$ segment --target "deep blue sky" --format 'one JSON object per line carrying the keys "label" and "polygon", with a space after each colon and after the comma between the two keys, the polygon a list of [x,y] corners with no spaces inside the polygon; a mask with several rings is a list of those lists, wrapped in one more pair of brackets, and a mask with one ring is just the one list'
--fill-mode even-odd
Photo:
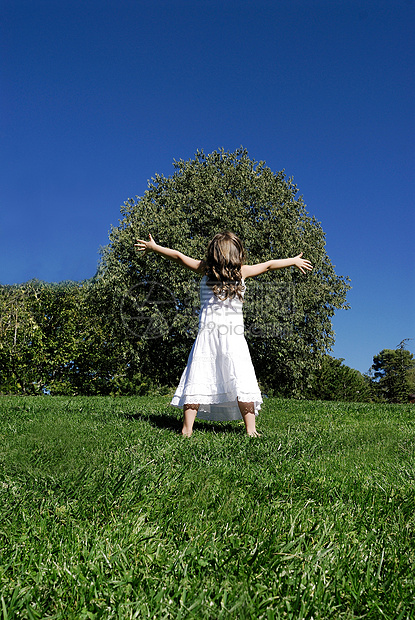
{"label": "deep blue sky", "polygon": [[[337,339],[333,354],[364,373],[371,365],[373,356],[384,348],[395,348],[403,338],[415,338],[414,148],[415,122],[414,46],[415,8],[413,0],[145,0],[2,0],[0,11],[0,113],[1,133],[0,218],[0,284],[13,284],[36,278],[48,281],[81,280],[95,275],[99,247],[107,244],[109,228],[118,225],[120,205],[131,196],[142,195],[154,173],[173,174],[172,159],[191,159],[198,148],[210,152],[222,147],[230,151],[244,145],[252,159],[264,160],[273,171],[284,170],[293,177],[311,215],[316,215],[326,234],[328,252],[338,274],[351,276],[353,288],[348,297],[352,310],[340,311],[334,320]],[[415,340],[409,342],[409,350],[415,352]]]}

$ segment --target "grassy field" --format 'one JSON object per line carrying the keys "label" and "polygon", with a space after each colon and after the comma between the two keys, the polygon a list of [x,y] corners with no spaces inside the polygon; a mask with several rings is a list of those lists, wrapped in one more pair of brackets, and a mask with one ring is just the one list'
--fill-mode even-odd
{"label": "grassy field", "polygon": [[196,422],[194,435],[189,440],[179,436],[179,413],[168,407],[168,398],[0,397],[0,618],[11,620],[16,618],[76,620],[106,618],[205,619],[339,619],[360,618],[401,620],[415,618],[415,462],[414,458],[415,406],[314,402],[267,399],[258,421],[261,439],[246,438],[240,423]]}

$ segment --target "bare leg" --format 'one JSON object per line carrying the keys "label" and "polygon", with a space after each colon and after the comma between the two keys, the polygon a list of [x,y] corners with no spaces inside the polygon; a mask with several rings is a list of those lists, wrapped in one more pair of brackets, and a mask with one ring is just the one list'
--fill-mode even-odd
{"label": "bare leg", "polygon": [[183,407],[183,422],[182,435],[190,437],[192,434],[194,421],[196,417],[199,406],[199,404],[185,404]]}
{"label": "bare leg", "polygon": [[253,402],[239,402],[238,400],[238,405],[245,424],[246,431],[249,436],[256,437],[261,436],[256,432],[255,415],[255,410]]}

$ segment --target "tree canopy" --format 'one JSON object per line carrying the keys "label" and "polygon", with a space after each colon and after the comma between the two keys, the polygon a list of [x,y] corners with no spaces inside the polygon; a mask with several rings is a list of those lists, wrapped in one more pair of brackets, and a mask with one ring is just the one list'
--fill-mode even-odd
{"label": "tree canopy", "polygon": [[175,384],[180,376],[197,329],[198,289],[199,279],[195,274],[152,254],[140,258],[134,250],[136,238],[147,238],[150,232],[158,243],[181,251],[195,258],[204,258],[208,242],[219,231],[232,230],[243,240],[247,253],[247,264],[296,255],[301,252],[315,265],[312,273],[304,275],[292,268],[265,274],[248,283],[244,309],[246,334],[259,380],[263,389],[274,393],[299,396],[307,389],[313,371],[335,342],[331,319],[336,309],[347,308],[346,293],[350,287],[348,278],[337,275],[325,249],[325,236],[320,223],[307,213],[305,205],[292,178],[287,178],[284,171],[274,173],[265,163],[251,160],[243,148],[231,153],[220,150],[207,155],[202,151],[197,152],[194,159],[174,161],[174,174],[169,177],[157,174],[150,182],[143,196],[128,199],[121,208],[122,220],[110,231],[110,243],[103,251],[98,281],[101,298],[106,297],[106,311],[111,313],[112,333],[125,353],[126,365],[163,384]]}

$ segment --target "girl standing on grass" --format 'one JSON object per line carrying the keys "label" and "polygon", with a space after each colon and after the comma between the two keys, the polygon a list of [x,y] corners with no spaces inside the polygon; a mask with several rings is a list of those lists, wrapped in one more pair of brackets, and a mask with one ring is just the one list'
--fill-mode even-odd
{"label": "girl standing on grass", "polygon": [[191,437],[196,416],[203,419],[221,421],[243,419],[247,434],[252,437],[258,436],[254,422],[262,402],[261,395],[245,337],[242,309],[246,278],[257,276],[267,271],[295,266],[303,273],[312,269],[311,262],[302,258],[302,253],[293,258],[273,260],[253,265],[244,265],[245,252],[241,240],[233,233],[228,231],[216,235],[208,244],[206,260],[195,260],[178,251],[158,246],[149,233],[149,241],[137,240],[135,246],[141,253],[155,252],[203,276],[200,285],[200,298],[199,331],[189,355],[187,364],[171,403],[175,407],[183,408],[183,435]]}

